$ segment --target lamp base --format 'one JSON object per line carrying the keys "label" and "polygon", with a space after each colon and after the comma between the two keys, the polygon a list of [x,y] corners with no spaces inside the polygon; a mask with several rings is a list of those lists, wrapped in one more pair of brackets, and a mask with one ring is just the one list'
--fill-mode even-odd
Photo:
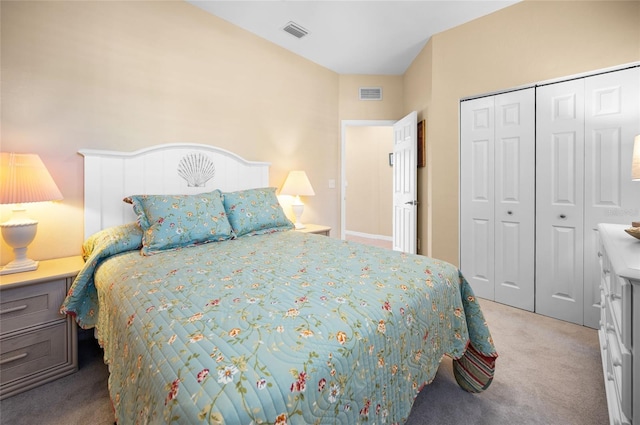
{"label": "lamp base", "polygon": [[36,270],[38,268],[39,262],[27,258],[26,260],[22,261],[15,260],[0,268],[0,275],[5,275],[15,273],[30,271]]}
{"label": "lamp base", "polygon": [[7,244],[13,248],[15,259],[0,269],[0,275],[36,270],[38,266],[38,262],[27,257],[27,253],[28,245],[32,242],[36,235],[37,229],[37,222],[26,217],[22,208],[18,208],[13,211],[12,219],[0,224],[2,236]]}
{"label": "lamp base", "polygon": [[295,220],[295,221],[294,225],[296,230],[304,229],[306,227],[300,220],[304,210],[304,205],[300,200],[299,196],[298,196],[292,205],[292,210],[294,214]]}

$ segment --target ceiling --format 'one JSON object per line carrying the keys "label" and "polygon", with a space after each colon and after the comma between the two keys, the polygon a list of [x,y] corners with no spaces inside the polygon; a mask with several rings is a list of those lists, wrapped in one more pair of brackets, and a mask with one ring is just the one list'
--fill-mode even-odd
{"label": "ceiling", "polygon": [[[238,26],[316,63],[341,74],[402,75],[432,35],[481,17],[518,2],[519,0],[492,1],[482,0],[459,0],[367,1],[359,0],[339,1],[317,0],[271,0],[249,1],[185,0],[190,3],[222,19]],[[291,21],[309,32],[305,37],[298,38],[284,31],[284,27]]]}

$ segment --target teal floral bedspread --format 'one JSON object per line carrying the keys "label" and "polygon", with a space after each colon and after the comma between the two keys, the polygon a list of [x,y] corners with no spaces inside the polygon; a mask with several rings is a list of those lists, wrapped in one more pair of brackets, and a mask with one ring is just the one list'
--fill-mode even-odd
{"label": "teal floral bedspread", "polygon": [[125,226],[90,245],[85,270],[79,275],[62,307],[63,312],[74,315],[82,327],[95,327],[110,371],[109,388],[118,424],[363,424],[404,424],[419,390],[433,379],[444,354],[456,359],[463,357],[470,341],[475,351],[491,358],[497,357],[489,330],[471,288],[455,267],[445,262],[294,231],[287,231],[201,245],[144,257],[140,255],[136,230]]}

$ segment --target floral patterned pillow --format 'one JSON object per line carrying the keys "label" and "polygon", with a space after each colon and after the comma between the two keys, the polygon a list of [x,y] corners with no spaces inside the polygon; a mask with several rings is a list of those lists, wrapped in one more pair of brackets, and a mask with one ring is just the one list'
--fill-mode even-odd
{"label": "floral patterned pillow", "polygon": [[138,217],[138,221],[144,233],[142,241],[143,245],[141,251],[143,255],[150,255],[164,250],[175,249],[202,243],[225,240],[233,238],[233,233],[224,208],[221,191],[215,190],[211,192],[194,195],[136,195],[125,198],[124,201],[133,204],[133,208]]}
{"label": "floral patterned pillow", "polygon": [[287,218],[275,194],[276,188],[269,187],[267,188],[250,189],[228,193],[224,193],[224,205],[230,223],[236,236],[251,235],[273,232],[292,229],[294,227],[292,222]]}

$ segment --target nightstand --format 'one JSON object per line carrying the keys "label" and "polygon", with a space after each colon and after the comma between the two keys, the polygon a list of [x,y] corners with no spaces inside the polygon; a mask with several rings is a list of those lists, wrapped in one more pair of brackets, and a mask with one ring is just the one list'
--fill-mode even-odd
{"label": "nightstand", "polygon": [[46,383],[77,371],[78,366],[77,353],[77,333],[76,324],[72,317],[61,315],[59,309],[74,279],[84,264],[81,256],[40,261],[37,270],[0,276],[0,399],[8,397]]}
{"label": "nightstand", "polygon": [[331,227],[321,225],[313,224],[305,224],[305,228],[301,229],[295,229],[298,231],[306,233],[320,234],[325,236],[329,236],[330,235]]}

